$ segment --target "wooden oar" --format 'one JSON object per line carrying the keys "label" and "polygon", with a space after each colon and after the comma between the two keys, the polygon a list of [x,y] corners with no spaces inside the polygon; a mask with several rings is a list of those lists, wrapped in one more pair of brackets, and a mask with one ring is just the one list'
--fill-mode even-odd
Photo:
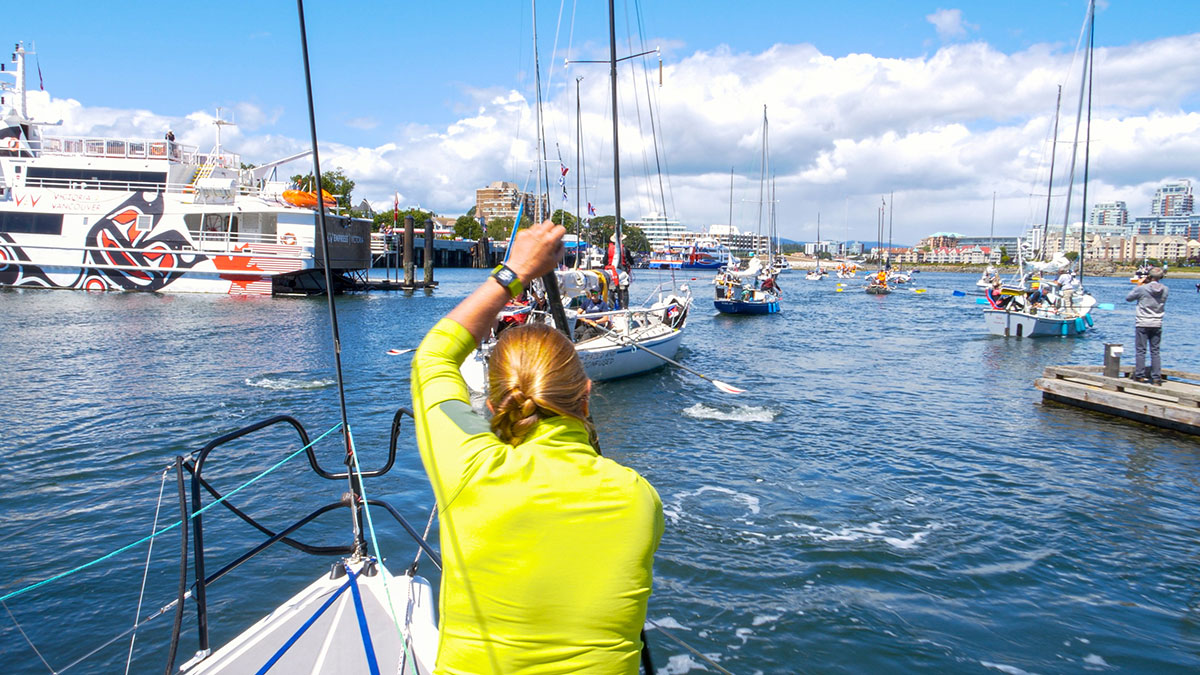
{"label": "wooden oar", "polygon": [[595,322],[579,316],[577,319],[591,326],[598,328],[613,337],[650,354],[665,362],[708,381],[725,393],[734,394],[746,393],[745,390],[714,379],[657,352],[639,344],[635,341]]}

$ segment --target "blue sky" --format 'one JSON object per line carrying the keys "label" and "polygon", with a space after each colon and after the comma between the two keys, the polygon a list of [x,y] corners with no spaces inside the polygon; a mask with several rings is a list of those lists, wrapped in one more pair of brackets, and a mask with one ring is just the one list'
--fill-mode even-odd
{"label": "blue sky", "polygon": [[[969,158],[982,148],[1018,144],[1009,157],[989,157],[991,167],[1040,152],[1030,144],[1053,111],[1053,87],[1014,71],[1009,90],[995,88],[1009,70],[1045,71],[1064,81],[1087,4],[1080,0],[944,3],[867,1],[739,3],[704,1],[617,3],[618,41],[626,39],[626,16],[639,8],[647,46],[661,46],[668,75],[660,100],[666,158],[678,190],[673,201],[685,222],[696,227],[726,220],[728,172],[735,165],[747,191],[756,191],[754,152],[763,102],[772,105],[772,152],[779,155],[781,202],[813,216],[784,226],[786,235],[803,238],[818,210],[868,200],[860,184],[900,191],[902,206],[955,202],[960,212],[990,201],[993,179]],[[356,196],[382,201],[394,190],[410,201],[450,214],[465,211],[479,182],[517,178],[515,137],[528,133],[532,67],[528,2],[411,3],[310,1],[306,8],[321,140],[331,145],[330,157],[360,182]],[[49,2],[4,27],[8,42],[34,42],[49,96],[79,103],[68,111],[72,131],[160,133],[154,125],[174,126],[183,141],[206,143],[204,115],[223,105],[240,125],[227,144],[252,161],[268,161],[302,144],[308,134],[294,3]],[[1110,120],[1163,131],[1167,139],[1191,134],[1199,100],[1196,78],[1174,55],[1197,62],[1191,43],[1200,24],[1200,2],[1184,0],[1151,3],[1110,0],[1098,8],[1096,43],[1125,65],[1096,77],[1109,77],[1107,99],[1097,102]],[[569,45],[576,59],[606,56],[607,22],[605,3],[574,6],[545,3],[538,6],[543,82],[551,82],[553,135],[570,145],[574,76],[585,76],[585,109],[594,111],[594,136],[602,135],[607,95],[604,66],[561,67]],[[1122,156],[1111,183],[1112,197],[1146,202],[1148,186],[1169,177],[1189,177],[1184,160],[1166,162],[1155,172],[1155,158]],[[846,152],[907,152],[903,175],[857,177]],[[1186,85],[1147,91],[1125,86],[1154,72],[1145,59],[1162,59]],[[1003,215],[1014,224],[1025,215],[1028,175],[1005,188]],[[860,66],[877,69],[859,91],[826,92]],[[912,230],[967,229],[929,208]],[[713,124],[711,149],[693,147],[696,124]],[[594,175],[603,175],[605,143],[597,138],[585,152],[595,157]],[[962,166],[941,171],[933,159],[949,151]],[[718,173],[725,176],[725,196],[710,198]],[[955,99],[921,110],[921,101],[942,96]],[[730,77],[729,99],[713,85]],[[435,180],[405,164],[429,166]],[[883,98],[870,82],[883,82],[890,95]],[[949,82],[931,94],[929,80]],[[971,62],[983,69],[972,83]],[[789,92],[818,88],[798,99]]]}

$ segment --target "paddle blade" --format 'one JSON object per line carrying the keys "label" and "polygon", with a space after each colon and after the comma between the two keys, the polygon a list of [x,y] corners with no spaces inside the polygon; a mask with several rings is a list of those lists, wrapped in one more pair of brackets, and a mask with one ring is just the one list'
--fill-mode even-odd
{"label": "paddle blade", "polygon": [[745,390],[741,389],[720,381],[714,380],[710,380],[717,388],[724,392],[731,394],[740,394],[745,393]]}
{"label": "paddle blade", "polygon": [[920,288],[922,289],[913,289],[913,292],[916,293],[921,294],[919,293],[924,293],[928,290],[926,289]]}
{"label": "paddle blade", "polygon": [[953,290],[951,294],[955,297],[965,297],[966,295],[967,294],[959,290]]}
{"label": "paddle blade", "polygon": [[1115,308],[1114,303],[1101,303],[1096,305],[1096,309],[1107,310],[1114,310]]}
{"label": "paddle blade", "polygon": [[400,355],[411,352],[415,351],[416,348],[409,348],[405,349],[389,349],[387,352],[388,355]]}
{"label": "paddle blade", "polygon": [[985,305],[989,304],[987,299],[982,297],[979,297],[975,299],[976,304],[981,305]]}

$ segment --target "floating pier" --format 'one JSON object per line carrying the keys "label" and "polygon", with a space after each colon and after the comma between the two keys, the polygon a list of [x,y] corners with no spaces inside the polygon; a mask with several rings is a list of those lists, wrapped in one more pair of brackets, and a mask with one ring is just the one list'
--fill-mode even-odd
{"label": "floating pier", "polygon": [[1133,368],[1129,366],[1119,367],[1119,357],[1114,361],[1111,355],[1106,358],[1107,366],[1052,366],[1045,368],[1043,376],[1035,381],[1035,387],[1043,392],[1043,399],[1118,416],[1157,426],[1200,436],[1200,374],[1167,369],[1162,369],[1163,381],[1159,386],[1131,380]]}

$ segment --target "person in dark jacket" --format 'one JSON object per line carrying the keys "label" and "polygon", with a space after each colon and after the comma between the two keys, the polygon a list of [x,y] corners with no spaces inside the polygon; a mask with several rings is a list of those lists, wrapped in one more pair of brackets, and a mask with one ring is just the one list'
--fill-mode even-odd
{"label": "person in dark jacket", "polygon": [[[1168,292],[1167,287],[1161,283],[1164,273],[1160,267],[1154,267],[1149,270],[1142,280],[1126,297],[1126,301],[1138,303],[1136,309],[1135,343],[1136,365],[1132,376],[1134,380],[1158,385],[1162,383],[1160,352],[1159,350],[1162,330],[1162,324]],[[1148,346],[1150,353],[1150,369],[1146,369],[1146,352]]]}

